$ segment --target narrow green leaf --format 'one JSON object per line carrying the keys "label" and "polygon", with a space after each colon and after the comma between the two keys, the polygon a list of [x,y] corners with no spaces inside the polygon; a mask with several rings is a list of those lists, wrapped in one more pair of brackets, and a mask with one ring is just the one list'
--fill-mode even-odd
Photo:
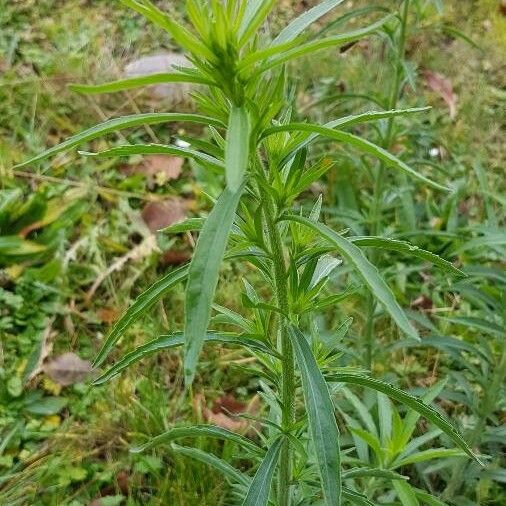
{"label": "narrow green leaf", "polygon": [[323,492],[327,506],[337,506],[341,504],[341,479],[339,433],[334,412],[334,408],[327,385],[308,344],[305,337],[299,329],[292,325],[287,328],[293,345],[300,371],[311,436],[315,447],[315,452],[318,463]]}
{"label": "narrow green leaf", "polygon": [[411,487],[407,482],[394,481],[393,485],[397,493],[399,499],[403,506],[419,506],[419,502],[416,496],[414,491]]}
{"label": "narrow green leaf", "polygon": [[425,504],[429,506],[448,506],[448,504],[444,502],[440,499],[422,490],[415,488],[412,487],[418,499],[419,499]]}
{"label": "narrow green leaf", "polygon": [[469,446],[453,425],[436,410],[419,399],[411,395],[388,383],[364,375],[344,373],[337,373],[327,376],[328,381],[349,383],[373,389],[383,393],[407,406],[426,418],[440,429],[459,447],[469,456],[481,464],[481,460],[477,457]]}
{"label": "narrow green leaf", "polygon": [[94,94],[111,93],[128,90],[151,85],[167,83],[189,83],[202,84],[212,86],[216,84],[213,81],[197,75],[191,75],[180,73],[157,73],[149,75],[123,79],[96,85],[70,84],[69,89],[75,92],[86,94]]}
{"label": "narrow green leaf", "polygon": [[323,224],[312,221],[304,217],[296,215],[286,215],[284,219],[300,223],[312,229],[333,244],[340,253],[343,256],[353,265],[373,294],[385,307],[394,320],[403,332],[415,339],[419,339],[416,329],[412,326],[403,310],[398,304],[390,289],[378,272],[377,268],[371,264],[362,251],[354,244]]}
{"label": "narrow green leaf", "polygon": [[395,462],[395,467],[400,467],[416,463],[424,462],[429,460],[446,458],[464,456],[464,454],[461,450],[453,448],[432,448],[427,450],[421,451],[414,454],[405,458],[399,460]]}
{"label": "narrow green leaf", "polygon": [[171,429],[164,433],[154,437],[140,446],[129,449],[131,453],[140,453],[157,446],[161,444],[166,444],[175,440],[188,437],[208,437],[221,439],[233,442],[255,453],[261,452],[261,449],[252,441],[241,435],[226,429],[217,426],[209,425],[197,425],[185,427],[176,427]]}
{"label": "narrow green leaf", "polygon": [[283,438],[279,438],[270,446],[251,483],[246,496],[242,504],[244,506],[266,506],[268,503],[273,476],[276,468],[283,441]]}
{"label": "narrow green leaf", "polygon": [[70,149],[74,147],[112,132],[137,126],[173,122],[191,122],[214,126],[221,129],[224,125],[221,122],[213,118],[195,114],[173,113],[147,113],[143,114],[138,114],[111,119],[105,122],[95,126],[69,138],[63,142],[49,149],[30,159],[15,166],[16,169],[45,159],[51,156]]}
{"label": "narrow green leaf", "polygon": [[367,478],[371,477],[380,478],[391,480],[408,480],[409,478],[390,470],[371,468],[358,468],[345,471],[343,471],[342,476],[343,480],[351,478]]}
{"label": "narrow green leaf", "polygon": [[110,149],[95,153],[79,151],[79,153],[84,156],[102,158],[121,156],[156,154],[163,154],[179,156],[190,158],[200,163],[207,164],[216,170],[223,171],[224,167],[223,162],[212,156],[195,150],[175,146],[158,144],[137,144],[133,145],[127,145],[117,146]]}
{"label": "narrow green leaf", "polygon": [[[126,369],[136,362],[161,350],[182,346],[184,343],[183,333],[175,333],[171,335],[163,335],[144,344],[132,351],[126,354],[117,362],[99,377],[93,381],[93,385],[100,385],[109,381],[117,376]],[[214,332],[210,331],[205,334],[204,342],[209,343],[218,342],[234,346],[243,346],[254,352],[265,353],[275,357],[277,356],[276,352],[257,339],[249,338],[243,335],[223,332]]]}
{"label": "narrow green leaf", "polygon": [[[369,141],[352,134],[323,126],[306,123],[293,123],[285,126],[285,129],[289,131],[301,131],[310,132],[351,145],[356,148],[379,159],[387,165],[397,169],[416,179],[421,181],[437,189],[445,191],[450,191],[447,187],[441,185],[431,180],[420,174],[389,152],[381,147]],[[277,129],[282,127],[273,127]],[[268,132],[272,132],[271,128]]]}
{"label": "narrow green leaf", "polygon": [[182,222],[174,224],[160,230],[158,231],[161,232],[173,234],[177,234],[185,232],[196,231],[200,231],[203,227],[205,222],[205,218],[190,218]]}
{"label": "narrow green leaf", "polygon": [[292,41],[304,31],[309,26],[344,1],[345,0],[326,0],[306,11],[301,15],[295,19],[281,31],[277,37],[272,41],[271,45],[274,45]]}
{"label": "narrow green leaf", "polygon": [[343,487],[342,496],[349,502],[358,506],[375,506],[366,496],[362,494],[350,489],[346,487]]}
{"label": "narrow green leaf", "polygon": [[188,264],[168,273],[152,285],[137,298],[125,313],[116,323],[112,329],[93,362],[93,366],[97,367],[101,365],[113,347],[130,326],[149,310],[155,303],[177,284],[186,278],[188,274]]}
{"label": "narrow green leaf", "polygon": [[249,157],[250,122],[248,113],[245,107],[240,107],[232,106],[230,112],[225,151],[225,166],[227,186],[230,191],[234,193],[238,191],[243,182],[244,176],[248,167]]}
{"label": "narrow green leaf", "polygon": [[239,42],[239,46],[244,45],[256,32],[277,2],[277,0],[249,0],[246,4],[246,9],[239,28],[238,34]]}
{"label": "narrow green leaf", "polygon": [[355,244],[355,245],[363,247],[372,247],[390,250],[408,254],[425,260],[440,268],[445,272],[461,277],[469,277],[464,272],[454,267],[452,263],[431,252],[422,249],[407,242],[388,238],[374,237],[354,237],[349,240]]}
{"label": "narrow green leaf", "polygon": [[174,452],[196,460],[212,467],[233,481],[233,482],[248,486],[250,482],[249,478],[229,464],[224,460],[219,458],[214,455],[199,449],[186,447],[173,444],[171,446]]}
{"label": "narrow green leaf", "polygon": [[261,63],[254,71],[254,76],[260,75],[272,68],[302,56],[304,56],[326,48],[341,46],[358,40],[376,31],[380,28],[388,21],[392,19],[392,16],[387,16],[364,28],[353,31],[347,33],[315,40],[311,41],[288,50],[284,51],[279,55]]}
{"label": "narrow green leaf", "polygon": [[42,252],[42,251],[46,250],[46,246],[32,241],[26,240],[19,236],[11,235],[13,236],[4,236],[0,237],[0,255],[12,256],[23,255],[28,255]]}
{"label": "narrow green leaf", "polygon": [[186,290],[185,313],[185,356],[184,360],[185,376],[185,384],[190,385],[193,380],[199,355],[204,341],[211,313],[211,309],[215,291],[218,282],[219,270],[225,251],[228,237],[234,221],[236,211],[242,192],[242,186],[235,194],[228,189],[224,190],[207,219],[200,234],[190,266]]}

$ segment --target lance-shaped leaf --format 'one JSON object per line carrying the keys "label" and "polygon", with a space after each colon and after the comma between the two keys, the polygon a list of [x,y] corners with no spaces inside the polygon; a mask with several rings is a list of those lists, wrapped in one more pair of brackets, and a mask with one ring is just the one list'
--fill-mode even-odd
{"label": "lance-shaped leaf", "polygon": [[[372,121],[425,112],[431,109],[430,107],[422,107],[420,108],[397,109],[384,111],[369,111],[355,115],[350,115],[325,123],[323,127],[334,129],[338,128],[341,129]],[[262,133],[262,138],[278,133],[288,131],[298,131],[299,133],[295,139],[291,141],[287,148],[287,153],[281,162],[284,166],[297,152],[311,144],[315,140],[319,138],[320,134],[300,129],[300,125],[307,125],[304,123],[288,123],[290,124],[276,126],[265,129]]]}
{"label": "lance-shaped leaf", "polygon": [[447,187],[441,185],[427,178],[410,167],[404,162],[383,148],[369,141],[350,133],[337,130],[323,126],[306,123],[293,123],[278,128],[288,131],[300,131],[309,132],[348,144],[358,149],[363,152],[373,156],[385,163],[385,165],[395,168],[406,174],[435,188],[440,190],[449,191]]}
{"label": "lance-shaped leaf", "polygon": [[333,244],[342,256],[345,257],[360,275],[375,297],[381,302],[402,331],[411,337],[418,340],[419,338],[417,331],[410,323],[405,313],[399,305],[390,289],[383,279],[374,265],[370,263],[360,248],[325,225],[297,215],[290,215],[283,218],[300,223],[312,229],[324,238]]}
{"label": "lance-shaped leaf", "polygon": [[177,439],[192,437],[208,437],[220,439],[236,443],[246,449],[255,453],[261,453],[261,449],[253,442],[247,438],[241,435],[226,429],[216,426],[203,424],[194,426],[182,427],[175,427],[164,433],[154,437],[142,445],[130,449],[130,453],[140,453],[147,450],[162,444],[166,444]]}
{"label": "lance-shaped leaf", "polygon": [[163,154],[179,156],[190,158],[205,165],[207,164],[214,169],[223,172],[224,166],[223,162],[212,156],[202,152],[186,148],[168,145],[156,144],[137,144],[135,145],[125,145],[119,146],[103,151],[95,153],[89,152],[84,152],[80,151],[79,153],[85,156],[103,158],[122,156],[156,154]]}
{"label": "lance-shaped leaf", "polygon": [[65,151],[89,141],[119,130],[138,126],[172,122],[191,122],[203,124],[221,128],[224,126],[221,122],[213,118],[196,114],[172,113],[147,113],[143,114],[137,114],[111,119],[105,122],[95,126],[69,138],[63,142],[14,167],[17,168],[25,166],[45,159],[51,156]]}
{"label": "lance-shaped leaf", "polygon": [[[242,69],[249,67],[258,61],[262,62],[253,72],[253,76],[258,76],[270,69],[294,59],[307,55],[326,48],[341,46],[358,40],[376,31],[388,21],[392,19],[392,16],[386,16],[380,20],[364,28],[352,31],[347,33],[315,40],[297,46],[286,50],[284,43],[279,46],[280,54],[269,59],[265,60],[261,50],[253,54],[248,60],[248,65],[239,67]],[[267,49],[272,54],[272,47]]]}
{"label": "lance-shaped leaf", "polygon": [[276,45],[292,41],[297,37],[308,27],[345,0],[326,0],[306,11],[287,25],[272,42],[271,45]]}
{"label": "lance-shaped leaf", "polygon": [[362,247],[372,247],[396,251],[417,257],[429,262],[450,274],[461,277],[467,277],[467,274],[457,268],[450,262],[435,254],[403,241],[386,238],[376,237],[353,237],[349,240],[356,245]]}
{"label": "lance-shaped leaf", "polygon": [[239,45],[241,46],[245,44],[256,32],[277,2],[276,0],[248,0],[246,3],[246,8],[238,31]]}
{"label": "lance-shaped leaf", "polygon": [[245,486],[249,485],[250,481],[249,477],[237,470],[225,461],[212,454],[196,448],[191,448],[172,444],[172,449],[174,452],[196,460],[212,467],[230,479],[232,482],[241,484]]}
{"label": "lance-shaped leaf", "polygon": [[305,337],[300,330],[291,325],[288,330],[300,371],[305,403],[309,422],[309,429],[314,446],[325,500],[328,506],[339,506],[341,499],[341,479],[339,433],[335,417],[334,410],[328,387],[313,355],[310,347]]}
{"label": "lance-shaped leaf", "polygon": [[212,81],[202,76],[173,72],[175,73],[157,73],[144,76],[134,77],[95,85],[73,84],[69,84],[69,89],[76,92],[86,94],[94,94],[111,93],[139,88],[141,87],[167,83],[185,83],[202,84],[212,86],[216,84]]}
{"label": "lance-shaped leaf", "polygon": [[275,443],[270,446],[251,483],[246,496],[243,502],[243,506],[266,506],[268,503],[273,476],[276,468],[281,448],[283,442],[282,438],[278,438]]}
{"label": "lance-shaped leaf", "polygon": [[242,192],[242,186],[235,194],[227,188],[222,193],[206,221],[200,234],[190,266],[186,290],[185,311],[185,351],[184,364],[185,384],[190,385],[193,380],[199,355],[204,341],[211,313],[212,304],[219,275],[219,269],[226,249],[228,237],[234,221],[236,211]]}
{"label": "lance-shaped leaf", "polygon": [[[178,347],[184,345],[184,338],[183,333],[176,333],[172,335],[162,335],[138,347],[134,350],[126,354],[117,362],[99,377],[93,381],[93,385],[101,385],[111,380],[133,364],[159,351]],[[241,335],[223,332],[214,332],[208,331],[203,342],[209,343],[218,342],[234,346],[243,346],[254,352],[266,353],[277,357],[277,353],[269,348],[261,341]]]}
{"label": "lance-shaped leaf", "polygon": [[225,167],[227,186],[230,191],[234,193],[238,191],[243,182],[244,176],[248,166],[249,155],[250,122],[248,113],[245,107],[240,107],[232,106],[230,112],[225,151]]}
{"label": "lance-shaped leaf", "polygon": [[440,429],[460,448],[469,456],[481,464],[480,460],[474,453],[464,439],[448,420],[432,407],[419,399],[386,382],[360,374],[342,373],[340,372],[327,376],[327,381],[332,381],[353,384],[373,389],[386,395],[400,402],[426,418]]}
{"label": "lance-shaped leaf", "polygon": [[152,285],[138,297],[121,318],[115,324],[102,346],[93,363],[94,368],[101,365],[113,347],[130,326],[149,310],[152,306],[172,288],[187,277],[189,266],[185,265],[170,272]]}

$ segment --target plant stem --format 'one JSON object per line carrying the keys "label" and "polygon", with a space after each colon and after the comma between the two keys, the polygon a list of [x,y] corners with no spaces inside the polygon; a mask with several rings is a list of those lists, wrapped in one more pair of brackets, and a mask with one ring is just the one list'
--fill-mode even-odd
{"label": "plant stem", "polygon": [[[278,327],[278,350],[282,357],[281,399],[282,411],[281,425],[284,431],[290,431],[293,425],[295,414],[295,382],[293,349],[287,332],[284,317],[280,316]],[[275,203],[269,200],[266,204],[265,214],[268,236],[268,240],[270,244],[273,264],[273,275],[275,295],[278,307],[285,315],[289,315],[289,308],[287,276],[282,240],[281,235],[275,221]],[[291,499],[290,494],[290,487],[292,479],[292,452],[288,438],[285,438],[280,456],[280,466],[278,488],[278,498],[280,506],[290,506]]]}
{"label": "plant stem", "polygon": [[[407,24],[410,0],[405,0],[403,6],[401,17],[401,23],[400,32],[398,40],[394,78],[388,104],[388,110],[396,109],[399,98],[401,87],[403,73],[402,62],[405,52]],[[383,184],[385,176],[385,164],[381,163],[378,169],[374,183],[372,211],[370,219],[371,225],[371,235],[377,235],[381,232],[383,189]],[[374,316],[376,305],[376,301],[370,292],[367,299],[365,342],[365,346],[364,363],[367,369],[371,370],[373,363],[373,348]],[[384,149],[389,149],[392,143],[393,135],[394,117],[389,117],[387,124],[387,128],[381,144]],[[377,260],[377,254],[374,250],[371,255],[371,261],[374,265]]]}

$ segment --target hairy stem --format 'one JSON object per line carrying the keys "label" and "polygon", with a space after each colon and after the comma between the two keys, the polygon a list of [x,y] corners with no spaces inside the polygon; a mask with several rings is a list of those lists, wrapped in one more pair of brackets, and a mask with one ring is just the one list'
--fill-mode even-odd
{"label": "hairy stem", "polygon": [[[280,316],[278,326],[278,349],[282,357],[281,399],[282,407],[282,416],[281,425],[284,431],[289,431],[293,425],[295,413],[295,385],[293,349],[286,328],[286,321]],[[273,264],[273,275],[276,303],[285,316],[289,314],[287,275],[281,234],[275,222],[275,204],[270,200],[266,205],[265,213],[267,229]],[[280,466],[278,488],[278,498],[280,506],[290,506],[290,486],[292,479],[292,453],[289,440],[285,438],[280,456]]]}
{"label": "hairy stem", "polygon": [[[399,98],[401,87],[403,73],[402,62],[405,52],[408,14],[410,1],[405,0],[403,6],[401,17],[401,24],[397,47],[397,49],[394,78],[388,104],[388,110],[396,109]],[[380,163],[374,182],[372,211],[370,216],[371,228],[371,235],[377,235],[381,232],[382,224],[382,215],[383,185],[385,177],[385,163]],[[366,314],[367,321],[365,332],[365,341],[364,364],[367,369],[372,369],[373,361],[373,349],[374,317],[376,302],[372,294],[370,292],[367,297]],[[381,144],[384,149],[389,149],[393,140],[393,135],[394,117],[390,117],[388,120],[386,131]],[[371,262],[375,264],[377,260],[377,254],[374,250],[371,255]]]}

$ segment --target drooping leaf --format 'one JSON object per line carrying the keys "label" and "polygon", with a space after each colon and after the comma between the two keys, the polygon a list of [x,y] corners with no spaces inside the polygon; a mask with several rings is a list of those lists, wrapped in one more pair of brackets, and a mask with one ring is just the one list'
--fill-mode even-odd
{"label": "drooping leaf", "polygon": [[403,310],[398,304],[390,289],[383,279],[380,275],[376,267],[372,265],[361,250],[349,240],[343,237],[325,225],[320,223],[315,222],[299,215],[288,215],[283,218],[300,223],[312,229],[333,244],[336,248],[353,266],[361,276],[373,294],[385,307],[398,326],[409,336],[415,339],[419,339],[416,329],[412,326]]}
{"label": "drooping leaf", "polygon": [[202,163],[207,164],[219,171],[223,171],[224,167],[223,162],[210,155],[194,150],[175,146],[156,144],[138,144],[134,145],[128,145],[118,146],[101,152],[95,153],[80,151],[79,154],[90,157],[104,158],[120,156],[160,154],[165,155],[173,155],[190,158]]}
{"label": "drooping leaf", "polygon": [[349,240],[358,246],[365,247],[372,247],[396,251],[417,257],[429,262],[442,269],[443,271],[459,277],[467,277],[467,274],[457,268],[450,262],[433,253],[422,249],[407,242],[393,239],[377,237],[354,237]]}
{"label": "drooping leaf", "polygon": [[355,384],[381,392],[405,405],[426,418],[440,429],[460,448],[469,456],[481,464],[480,460],[475,454],[463,438],[450,422],[433,408],[417,398],[386,382],[360,374],[337,373],[328,376],[326,380],[331,381]]}
{"label": "drooping leaf", "polygon": [[188,83],[203,84],[211,86],[214,85],[213,81],[197,75],[191,75],[180,73],[157,73],[148,75],[129,78],[96,85],[73,84],[69,85],[70,90],[80,93],[87,94],[94,94],[111,93],[128,90],[151,85],[169,83]]}
{"label": "drooping leaf", "polygon": [[227,186],[230,191],[234,193],[238,191],[243,182],[244,176],[248,167],[249,155],[250,122],[248,112],[245,107],[240,107],[232,106],[230,112],[225,151],[225,167]]}
{"label": "drooping leaf", "polygon": [[309,423],[309,429],[315,450],[324,497],[328,506],[339,506],[341,499],[341,475],[339,433],[334,412],[334,408],[327,385],[305,337],[299,329],[291,325],[288,329],[301,375],[302,384]]}
{"label": "drooping leaf", "polygon": [[161,444],[166,444],[177,439],[192,437],[211,437],[233,442],[253,452],[258,453],[262,451],[257,445],[247,438],[241,435],[223,428],[211,425],[194,425],[196,426],[180,427],[173,428],[168,431],[152,438],[147,442],[140,446],[129,449],[131,453],[140,453],[157,446]]}
{"label": "drooping leaf", "polygon": [[386,165],[397,169],[406,174],[439,190],[448,191],[448,188],[427,178],[410,167],[404,162],[383,148],[369,141],[350,133],[318,125],[306,123],[293,123],[286,126],[286,130],[311,132],[332,139],[348,144],[362,151],[375,157]]}
{"label": "drooping leaf", "polygon": [[[126,354],[117,362],[93,382],[94,385],[100,385],[111,380],[133,364],[159,351],[184,345],[184,340],[183,333],[176,333],[171,335],[163,335],[140,346],[134,350]],[[223,332],[207,332],[204,341],[207,342],[218,342],[234,346],[243,346],[252,351],[275,355],[275,352],[258,340],[235,334]]]}
{"label": "drooping leaf", "polygon": [[283,441],[283,438],[278,438],[268,449],[263,460],[258,469],[251,483],[246,496],[242,504],[244,506],[266,506],[268,503],[273,476],[276,468]]}
{"label": "drooping leaf", "polygon": [[345,0],[326,0],[306,11],[287,25],[272,42],[271,46],[292,41],[302,33],[309,26],[344,1]]}
{"label": "drooping leaf", "polygon": [[249,485],[250,481],[248,477],[223,460],[212,454],[199,449],[181,446],[172,443],[171,447],[174,452],[196,460],[212,467],[230,479],[235,483],[238,483],[247,486]]}
{"label": "drooping leaf", "polygon": [[136,321],[171,289],[177,284],[187,277],[189,266],[185,265],[168,273],[152,285],[137,298],[124,314],[116,323],[103,344],[94,361],[92,366],[97,367],[101,365],[113,347],[130,326]]}
{"label": "drooping leaf", "polygon": [[74,147],[112,132],[137,126],[173,122],[191,122],[213,126],[218,128],[224,126],[221,122],[213,118],[195,114],[173,113],[147,113],[143,114],[136,114],[112,119],[88,129],[67,139],[63,142],[57,145],[52,147],[36,156],[15,166],[16,169],[45,159],[51,156],[70,149]]}
{"label": "drooping leaf", "polygon": [[226,188],[218,200],[206,221],[200,234],[190,266],[186,291],[185,312],[185,353],[184,364],[185,384],[190,385],[193,380],[199,355],[204,341],[211,313],[211,309],[219,275],[219,269],[226,249],[228,237],[234,221],[236,211],[242,192],[242,186],[235,194]]}

